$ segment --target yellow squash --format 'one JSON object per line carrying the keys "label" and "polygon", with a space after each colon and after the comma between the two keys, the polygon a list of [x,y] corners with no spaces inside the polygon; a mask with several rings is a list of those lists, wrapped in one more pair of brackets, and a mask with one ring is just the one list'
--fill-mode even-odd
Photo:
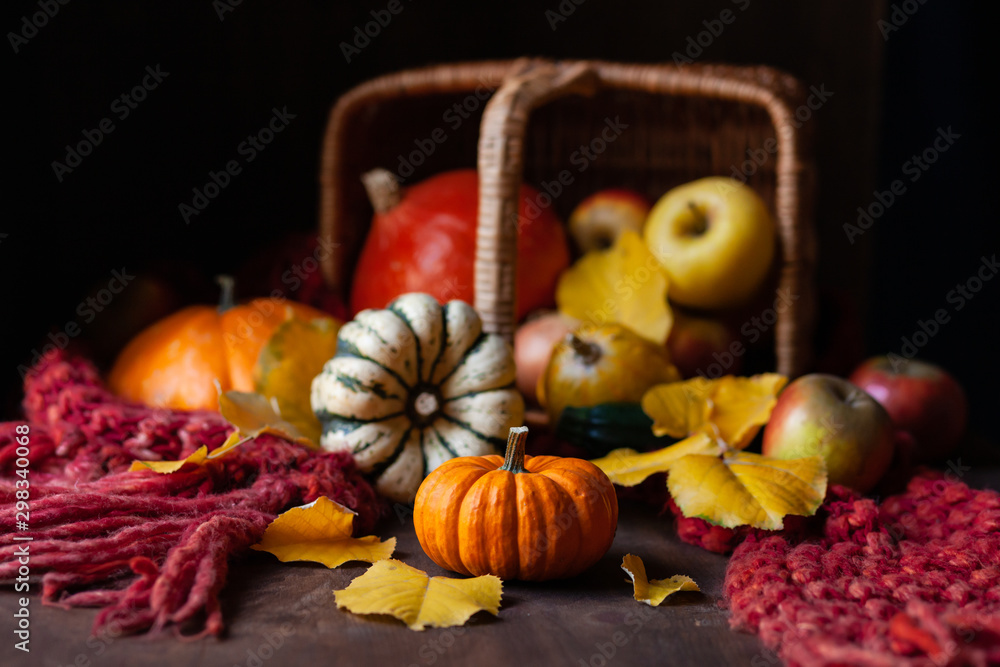
{"label": "yellow squash", "polygon": [[569,334],[555,346],[545,371],[539,379],[538,392],[539,401],[555,424],[566,407],[585,407],[614,402],[639,402],[646,391],[656,385],[680,380],[680,374],[672,363],[666,349],[643,338],[628,328],[619,324],[608,324],[598,327],[585,327]]}

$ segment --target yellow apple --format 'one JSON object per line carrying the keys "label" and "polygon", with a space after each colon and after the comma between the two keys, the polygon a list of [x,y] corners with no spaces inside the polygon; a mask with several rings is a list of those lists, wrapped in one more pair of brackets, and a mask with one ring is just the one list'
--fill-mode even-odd
{"label": "yellow apple", "polygon": [[753,296],[767,276],[775,251],[775,226],[764,202],[750,187],[727,177],[708,177],[671,189],[655,204],[644,227],[644,239],[651,252],[661,261],[669,276],[669,299],[679,304],[696,308],[723,308],[740,304]]}

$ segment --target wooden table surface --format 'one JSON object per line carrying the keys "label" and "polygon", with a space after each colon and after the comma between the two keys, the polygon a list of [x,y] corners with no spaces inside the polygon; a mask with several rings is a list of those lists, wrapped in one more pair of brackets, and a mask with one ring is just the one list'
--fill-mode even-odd
{"label": "wooden table surface", "polygon": [[[312,563],[281,564],[270,554],[252,553],[232,568],[223,596],[227,635],[190,642],[136,637],[90,638],[89,633],[96,611],[87,609],[61,610],[31,601],[31,655],[13,649],[12,618],[17,596],[8,587],[0,596],[0,664],[5,666],[178,665],[375,665],[382,667],[437,665],[594,665],[616,664],[747,665],[763,648],[755,637],[729,630],[726,612],[719,607],[727,558],[678,542],[669,520],[643,507],[624,505],[617,535],[610,552],[594,567],[574,580],[537,584],[505,582],[499,617],[480,611],[463,627],[413,632],[391,617],[354,615],[336,608],[332,590],[344,588],[368,566],[353,563],[334,570]],[[703,592],[678,593],[655,609],[633,601],[631,584],[619,566],[626,552],[641,556],[652,579],[683,573],[693,577]],[[410,517],[388,519],[378,534],[398,537],[396,557],[433,575],[451,575],[426,558],[415,537]]]}
{"label": "wooden table surface", "polygon": [[[137,667],[159,665],[263,667],[267,665],[374,665],[378,667],[445,665],[509,666],[558,665],[603,667],[607,665],[776,665],[780,661],[753,636],[729,630],[727,612],[720,605],[726,558],[679,542],[667,517],[659,517],[647,507],[623,504],[617,536],[609,553],[590,570],[574,580],[539,584],[506,582],[499,617],[480,611],[463,627],[414,632],[390,617],[358,616],[336,608],[332,590],[344,588],[368,566],[349,564],[333,571],[312,563],[280,564],[272,555],[253,552],[233,566],[222,599],[228,632],[222,637],[182,642],[172,638],[120,637],[89,637],[95,610],[44,607],[32,598],[30,655],[14,649],[13,616],[18,596],[7,586],[0,594],[0,665],[70,666],[127,665]],[[641,556],[652,579],[683,573],[694,578],[703,592],[678,593],[656,608],[637,603],[620,564],[626,552]],[[397,536],[396,557],[433,575],[450,575],[426,558],[415,537],[410,517],[387,519],[378,532],[381,537]],[[1000,488],[1000,468],[962,470],[963,480],[975,488]]]}

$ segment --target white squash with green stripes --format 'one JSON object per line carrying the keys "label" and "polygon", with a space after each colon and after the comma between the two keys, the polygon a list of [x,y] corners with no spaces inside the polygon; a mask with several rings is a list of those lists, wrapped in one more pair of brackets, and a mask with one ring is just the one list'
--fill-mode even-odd
{"label": "white squash with green stripes", "polygon": [[455,300],[442,306],[430,295],[416,293],[400,296],[384,310],[364,310],[339,330],[337,352],[311,384],[311,406],[324,427],[320,443],[324,449],[351,451],[361,469],[375,478],[376,491],[392,500],[410,503],[425,475],[453,457],[490,454],[504,447],[509,429],[523,424],[524,402],[515,385],[515,366],[510,345],[497,335],[483,333],[480,319],[470,304]]}

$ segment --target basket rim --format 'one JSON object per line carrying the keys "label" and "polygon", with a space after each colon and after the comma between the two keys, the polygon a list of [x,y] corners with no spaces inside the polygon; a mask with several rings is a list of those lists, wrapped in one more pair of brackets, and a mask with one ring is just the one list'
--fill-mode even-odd
{"label": "basket rim", "polygon": [[[331,108],[323,144],[319,177],[321,190],[319,233],[323,238],[336,238],[337,215],[340,204],[337,189],[343,181],[342,165],[337,150],[354,115],[370,104],[406,98],[471,91],[487,82],[499,88],[510,75],[534,66],[586,66],[596,72],[598,90],[612,89],[729,101],[755,106],[765,110],[774,128],[777,141],[775,176],[777,180],[774,206],[781,251],[778,256],[783,282],[813,281],[815,266],[815,244],[810,211],[803,211],[803,173],[807,168],[803,138],[810,132],[807,125],[794,123],[794,111],[805,99],[804,86],[790,74],[767,65],[738,65],[711,63],[619,63],[601,60],[523,58],[433,64],[384,74],[359,84],[341,96]],[[342,253],[327,253],[321,270],[328,285],[342,290],[347,280]],[[778,326],[779,347],[787,346],[796,337],[779,334],[784,326]],[[779,370],[801,370],[803,363],[779,363]],[[805,358],[799,350],[796,359]]]}

